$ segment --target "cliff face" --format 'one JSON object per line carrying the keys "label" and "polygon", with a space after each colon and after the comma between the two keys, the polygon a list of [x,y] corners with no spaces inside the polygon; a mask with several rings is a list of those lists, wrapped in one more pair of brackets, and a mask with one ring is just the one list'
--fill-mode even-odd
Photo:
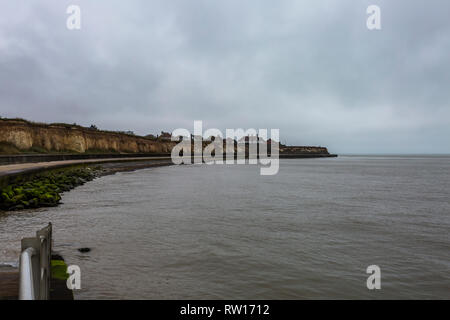
{"label": "cliff face", "polygon": [[116,152],[129,153],[169,153],[176,143],[168,141],[164,142],[126,134],[122,133],[99,131],[78,126],[37,124],[18,120],[0,120],[0,143],[5,143],[13,146],[20,150],[30,150],[34,148],[38,148],[50,152],[56,152],[69,151],[81,153],[92,151]]}
{"label": "cliff face", "polygon": [[[61,124],[47,124],[35,123],[22,120],[0,119],[0,153],[14,153],[31,151],[54,152],[75,152],[80,153],[91,152],[112,153],[110,152],[129,153],[170,153],[176,143],[169,140],[158,140],[116,132],[100,131],[75,125]],[[280,154],[304,154],[315,155],[313,154],[325,155],[329,154],[327,148],[323,147],[307,146],[288,146],[280,145],[279,150]],[[207,144],[203,142],[203,148]]]}

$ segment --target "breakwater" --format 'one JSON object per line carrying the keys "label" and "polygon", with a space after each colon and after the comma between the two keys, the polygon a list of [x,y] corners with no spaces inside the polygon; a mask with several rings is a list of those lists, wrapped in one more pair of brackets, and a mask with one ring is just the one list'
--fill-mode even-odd
{"label": "breakwater", "polygon": [[112,174],[122,171],[129,171],[157,166],[171,165],[172,162],[169,157],[129,157],[127,158],[117,158],[74,160],[49,162],[7,165],[8,166],[0,166],[0,210],[20,210],[30,208],[57,206],[60,202],[61,198],[60,194],[94,179],[102,175]]}
{"label": "breakwater", "polygon": [[[34,154],[12,155],[0,155],[0,165],[4,165],[24,163],[34,163],[41,162],[60,161],[75,160],[102,159],[109,158],[107,159],[132,158],[144,158],[171,157],[170,153],[153,153],[123,154],[112,153],[114,154]],[[278,158],[310,158],[333,157],[337,157],[337,154],[330,154],[327,152],[298,152],[296,153],[280,153]]]}
{"label": "breakwater", "polygon": [[170,153],[136,153],[130,154],[108,153],[102,154],[33,154],[11,155],[0,155],[0,165],[4,165],[24,163],[31,163],[44,162],[57,161],[78,160],[99,159],[140,158],[170,157]]}
{"label": "breakwater", "polygon": [[18,178],[0,189],[0,210],[20,210],[29,208],[33,208],[57,206],[61,199],[61,194],[94,179],[100,175],[101,171],[99,167],[84,167],[58,169],[36,174],[31,177],[24,176]]}

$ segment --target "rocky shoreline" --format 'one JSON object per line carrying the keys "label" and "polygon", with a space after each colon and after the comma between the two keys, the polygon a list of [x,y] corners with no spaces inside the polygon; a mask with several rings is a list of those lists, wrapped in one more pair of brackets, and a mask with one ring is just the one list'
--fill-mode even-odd
{"label": "rocky shoreline", "polygon": [[94,179],[99,176],[101,169],[96,167],[86,167],[84,168],[71,168],[60,170],[40,173],[34,176],[29,180],[14,183],[0,190],[0,210],[8,211],[35,208],[57,206],[60,202],[61,198],[61,194]]}
{"label": "rocky shoreline", "polygon": [[32,175],[24,175],[20,177],[0,190],[0,211],[14,211],[37,208],[58,206],[61,202],[61,194],[102,176],[112,174],[123,171],[129,171],[158,166],[170,165],[173,163],[166,161],[157,162],[153,161],[146,162],[136,161],[137,162],[110,163],[91,165],[82,165],[56,169],[46,171]]}

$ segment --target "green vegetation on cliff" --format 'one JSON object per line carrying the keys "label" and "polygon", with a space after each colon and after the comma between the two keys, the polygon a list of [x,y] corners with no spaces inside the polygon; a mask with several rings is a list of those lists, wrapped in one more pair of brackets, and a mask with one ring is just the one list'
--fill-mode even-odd
{"label": "green vegetation on cliff", "polygon": [[60,203],[61,198],[60,193],[67,191],[94,179],[98,176],[98,168],[94,169],[87,167],[81,168],[73,168],[52,172],[48,172],[36,175],[29,181],[24,181],[8,185],[0,190],[0,210],[19,210],[27,208],[32,208],[56,206]]}
{"label": "green vegetation on cliff", "polygon": [[85,127],[75,124],[53,123],[49,124],[32,122],[21,119],[5,119],[0,117],[0,154],[5,154],[10,155],[27,153],[36,154],[34,153],[50,154],[79,153],[84,154],[95,153],[128,153],[132,154],[139,153],[170,153],[173,147],[176,143],[166,138],[156,139],[149,136],[139,136],[130,131],[113,131],[99,130],[94,124],[89,127]]}

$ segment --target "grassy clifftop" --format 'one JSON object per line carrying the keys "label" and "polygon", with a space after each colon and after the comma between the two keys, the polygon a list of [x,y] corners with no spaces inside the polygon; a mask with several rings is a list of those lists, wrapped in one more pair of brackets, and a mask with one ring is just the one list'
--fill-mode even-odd
{"label": "grassy clifftop", "polygon": [[116,132],[99,130],[94,127],[89,128],[76,125],[58,123],[48,124],[31,122],[21,119],[0,119],[0,153],[7,154],[30,153],[110,153],[118,152],[123,153],[165,153],[170,152],[175,143],[170,141],[163,141],[135,135],[123,132]]}

